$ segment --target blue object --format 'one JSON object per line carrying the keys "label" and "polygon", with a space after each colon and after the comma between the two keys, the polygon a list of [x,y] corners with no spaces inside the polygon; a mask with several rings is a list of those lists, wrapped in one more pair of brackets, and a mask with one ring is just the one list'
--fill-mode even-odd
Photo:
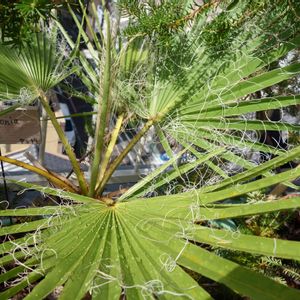
{"label": "blue object", "polygon": [[160,156],[160,159],[163,161],[168,161],[170,159],[168,155],[164,152],[164,154],[163,152]]}

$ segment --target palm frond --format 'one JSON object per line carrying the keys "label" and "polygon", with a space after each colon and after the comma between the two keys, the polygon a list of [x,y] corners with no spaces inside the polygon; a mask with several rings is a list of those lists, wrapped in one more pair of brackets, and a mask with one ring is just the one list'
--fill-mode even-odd
{"label": "palm frond", "polygon": [[15,100],[21,103],[25,104],[29,103],[40,95],[40,90],[46,92],[69,75],[69,74],[74,72],[74,69],[63,69],[64,63],[63,61],[64,53],[61,53],[57,47],[56,40],[54,37],[47,37],[46,34],[37,34],[32,37],[32,41],[21,50],[16,49],[8,46],[0,45],[1,70],[0,71],[0,96],[1,100]]}
{"label": "palm frond", "polygon": [[[43,299],[58,286],[63,286],[60,299],[69,298],[80,299],[89,291],[94,298],[106,296],[118,298],[122,292],[130,299],[141,299],[146,296],[153,297],[166,297],[170,296],[191,297],[195,299],[210,298],[209,294],[199,286],[186,272],[182,267],[188,268],[214,280],[221,282],[242,294],[257,299],[265,297],[272,299],[280,299],[282,293],[288,294],[291,299],[297,299],[300,293],[266,277],[194,245],[190,241],[195,241],[253,253],[270,255],[282,258],[296,258],[299,243],[244,235],[240,235],[236,238],[232,236],[232,232],[218,230],[196,225],[203,220],[242,215],[241,211],[252,214],[281,209],[286,209],[299,206],[299,198],[279,202],[282,206],[275,201],[246,205],[216,206],[211,208],[203,206],[208,201],[202,201],[204,195],[193,195],[176,197],[170,196],[119,203],[113,206],[108,206],[98,203],[87,203],[84,196],[76,196],[83,199],[83,205],[72,207],[64,206],[5,211],[5,215],[34,215],[47,216],[41,219],[2,228],[0,234],[12,234],[16,232],[28,232],[25,237],[7,242],[2,246],[3,258],[1,262],[5,265],[14,260],[15,267],[4,275],[3,282],[11,279],[26,271],[21,282],[1,293],[2,298],[10,297],[31,283],[35,285],[27,299]],[[215,197],[216,193],[211,193],[210,199],[219,200],[234,194],[232,188],[222,191],[224,197]],[[62,197],[73,198],[72,193],[65,192]]]}

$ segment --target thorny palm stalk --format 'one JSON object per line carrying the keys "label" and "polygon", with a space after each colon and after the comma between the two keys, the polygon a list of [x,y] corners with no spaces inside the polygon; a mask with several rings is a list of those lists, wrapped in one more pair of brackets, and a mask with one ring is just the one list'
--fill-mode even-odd
{"label": "thorny palm stalk", "polygon": [[101,98],[98,102],[98,109],[96,129],[95,136],[95,151],[92,163],[91,170],[91,174],[89,192],[89,196],[92,197],[95,195],[95,189],[99,173],[99,167],[101,160],[102,152],[104,148],[104,138],[107,119],[110,98],[111,78],[111,45],[110,18],[107,10],[104,11],[105,16],[105,20],[107,25],[105,51],[105,61],[103,85],[103,93]]}
{"label": "thorny palm stalk", "polygon": [[41,91],[40,92],[40,100],[42,104],[42,105],[51,121],[63,145],[72,165],[74,171],[77,177],[79,185],[81,189],[82,194],[86,195],[88,190],[88,188],[87,183],[78,163],[74,152],[64,133],[51,108],[48,102],[49,102],[45,93]]}
{"label": "thorny palm stalk", "polygon": [[153,124],[154,122],[153,120],[149,120],[144,126],[130,142],[127,146],[112,164],[110,165],[106,171],[105,175],[102,180],[97,191],[97,192],[102,193],[106,183],[107,183],[113,173],[120,164],[125,157],[130,151],[138,142],[142,137],[150,128]]}

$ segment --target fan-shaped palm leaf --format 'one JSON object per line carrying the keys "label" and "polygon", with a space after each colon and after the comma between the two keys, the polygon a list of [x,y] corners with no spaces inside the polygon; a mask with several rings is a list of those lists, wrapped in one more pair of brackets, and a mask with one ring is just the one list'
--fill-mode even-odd
{"label": "fan-shaped palm leaf", "polygon": [[17,49],[3,45],[0,45],[1,70],[0,75],[0,96],[1,100],[19,100],[25,102],[29,102],[40,96],[40,91],[46,92],[69,75],[70,73],[74,72],[74,69],[70,70],[63,67],[67,64],[63,61],[64,55],[57,47],[56,39],[47,37],[45,34],[36,34],[28,44],[21,49]]}
{"label": "fan-shaped palm leaf", "polygon": [[12,108],[28,104],[34,100],[39,98],[49,118],[51,119],[59,137],[62,142],[77,176],[82,193],[87,193],[86,183],[72,148],[69,143],[49,104],[49,100],[46,95],[49,90],[75,71],[77,67],[68,69],[68,66],[72,60],[72,54],[71,58],[65,61],[65,54],[59,51],[57,47],[56,35],[50,37],[45,34],[36,34],[33,38],[31,42],[26,44],[21,50],[12,48],[4,45],[0,45],[0,58],[1,62],[0,75],[0,100],[11,100],[18,103]]}
{"label": "fan-shaped palm leaf", "polygon": [[[249,147],[255,150],[275,154],[281,151],[270,146],[243,139],[238,135],[234,134],[232,130],[238,131],[253,130],[257,131],[276,130],[297,130],[297,126],[275,122],[246,120],[243,115],[257,111],[281,108],[290,105],[295,105],[299,103],[299,96],[268,97],[259,99],[241,100],[249,95],[295,76],[300,72],[300,65],[297,63],[271,70],[266,69],[272,63],[298,47],[300,42],[298,24],[292,17],[300,7],[296,5],[280,5],[276,3],[271,4],[267,1],[269,5],[261,4],[262,10],[255,13],[249,11],[249,3],[235,4],[228,10],[224,1],[223,11],[209,23],[204,21],[205,14],[200,16],[189,29],[188,35],[189,55],[185,53],[177,55],[179,62],[175,61],[177,74],[173,74],[166,68],[165,72],[160,72],[155,77],[151,94],[143,95],[150,100],[146,104],[138,94],[133,108],[141,117],[158,122],[164,131],[181,143],[195,144],[195,140],[199,140],[197,147],[206,149],[203,143],[210,147],[221,145],[234,146],[242,149]],[[224,18],[230,22],[238,16],[249,14],[253,14],[251,18],[243,17],[238,31],[224,42],[227,49],[215,53],[216,49],[206,42],[208,29],[216,25]],[[225,153],[223,158],[247,168],[247,163],[241,158],[234,158],[232,153]],[[189,61],[184,64],[180,65],[180,59],[183,55],[189,57]],[[271,16],[268,20],[262,14]],[[157,69],[164,69],[160,64]],[[200,142],[200,137],[206,139]],[[187,33],[182,34],[185,38]],[[145,91],[150,92],[146,87]]]}
{"label": "fan-shaped palm leaf", "polygon": [[223,188],[215,192],[196,191],[173,195],[141,199],[131,198],[131,202],[97,203],[93,199],[70,193],[20,182],[21,186],[34,188],[53,195],[57,195],[74,205],[68,204],[52,207],[9,210],[1,211],[1,216],[32,216],[31,222],[4,227],[0,230],[1,235],[11,235],[24,232],[26,236],[17,239],[7,240],[0,248],[2,256],[0,260],[3,265],[14,263],[14,267],[0,277],[2,282],[8,282],[19,276],[21,281],[0,294],[3,299],[11,297],[27,286],[34,285],[32,291],[25,299],[42,299],[61,285],[60,299],[80,299],[88,292],[96,299],[118,299],[122,293],[129,299],[158,298],[172,298],[211,299],[210,295],[189,275],[187,268],[224,284],[238,292],[254,299],[279,299],[288,295],[289,299],[298,299],[299,292],[277,283],[271,279],[218,256],[196,245],[194,242],[261,255],[300,260],[299,251],[299,242],[287,241],[246,235],[224,230],[210,228],[199,225],[204,221],[257,214],[299,207],[299,198],[253,203],[254,204],[208,205],[213,203],[249,192],[280,182],[283,178],[287,180],[300,176],[300,170],[298,169],[238,186]]}

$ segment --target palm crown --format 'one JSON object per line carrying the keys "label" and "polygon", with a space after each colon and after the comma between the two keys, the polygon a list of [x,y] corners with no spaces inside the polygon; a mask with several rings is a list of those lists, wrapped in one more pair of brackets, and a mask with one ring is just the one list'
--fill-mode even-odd
{"label": "palm crown", "polygon": [[[71,59],[64,64],[63,57],[57,53],[55,41],[39,35],[20,54],[1,45],[0,92],[2,100],[19,98],[21,88],[26,88],[31,96],[29,100],[39,99],[62,139],[78,180],[78,185],[52,172],[23,164],[27,168],[46,177],[55,187],[43,187],[23,182],[18,185],[61,198],[61,205],[0,211],[0,216],[31,216],[31,221],[0,228],[0,232],[9,238],[0,247],[2,265],[14,263],[13,267],[0,276],[2,282],[9,282],[15,278],[21,279],[1,293],[2,298],[9,298],[31,284],[35,286],[25,299],[42,299],[58,287],[63,286],[60,299],[81,299],[88,292],[94,299],[119,299],[122,294],[128,299],[185,297],[195,299],[208,299],[212,297],[190,275],[192,271],[224,284],[238,293],[257,299],[299,298],[299,292],[209,251],[207,245],[280,258],[299,260],[299,242],[266,238],[238,233],[210,227],[208,221],[242,217],[299,207],[299,198],[281,199],[241,204],[234,202],[236,197],[283,182],[287,185],[300,175],[299,168],[275,174],[272,170],[298,157],[300,153],[299,146],[287,152],[281,149],[241,137],[241,131],[298,130],[298,125],[245,119],[245,114],[299,104],[299,95],[289,95],[255,98],[246,96],[293,77],[300,72],[300,63],[273,68],[269,66],[299,46],[299,7],[289,1],[234,1],[221,3],[213,1],[194,8],[182,1],[177,21],[168,20],[159,27],[150,28],[167,9],[173,8],[171,0],[158,6],[151,1],[136,14],[129,1],[120,1],[121,10],[125,7],[133,19],[126,31],[127,40],[115,51],[115,36],[111,33],[109,13],[105,9],[106,34],[100,38],[93,32],[93,45],[75,14],[70,10],[79,29],[78,42],[73,42],[59,22],[58,28],[71,48]],[[48,102],[47,91],[75,71],[91,94],[80,96],[97,104],[97,117],[94,140],[95,151],[91,163],[90,179],[86,179],[81,171],[72,149],[63,135]],[[152,127],[171,159],[141,180],[116,199],[110,198],[103,192],[108,181],[124,158]],[[111,155],[124,119],[130,110],[132,117],[143,122],[143,127],[133,138],[117,159],[111,161]],[[182,180],[184,174],[203,165],[217,175],[217,182],[195,188]],[[277,157],[257,166],[242,156],[240,150],[245,148],[269,153]],[[234,163],[245,171],[230,175],[217,161]],[[85,41],[94,61],[90,63],[78,50],[80,39]],[[116,127],[111,131],[109,143],[105,144],[108,120],[117,114]],[[177,161],[184,152],[192,153],[196,160],[178,166]],[[165,187],[178,179],[184,186],[167,193]],[[182,151],[174,155],[169,143],[171,139],[182,146]],[[81,67],[69,68],[73,57],[77,57]],[[84,19],[88,28],[92,27],[82,4]],[[1,160],[17,164],[21,163],[1,156]],[[229,28],[222,36],[222,28]],[[233,199],[230,204],[221,201]],[[93,68],[95,61],[99,68]]]}

